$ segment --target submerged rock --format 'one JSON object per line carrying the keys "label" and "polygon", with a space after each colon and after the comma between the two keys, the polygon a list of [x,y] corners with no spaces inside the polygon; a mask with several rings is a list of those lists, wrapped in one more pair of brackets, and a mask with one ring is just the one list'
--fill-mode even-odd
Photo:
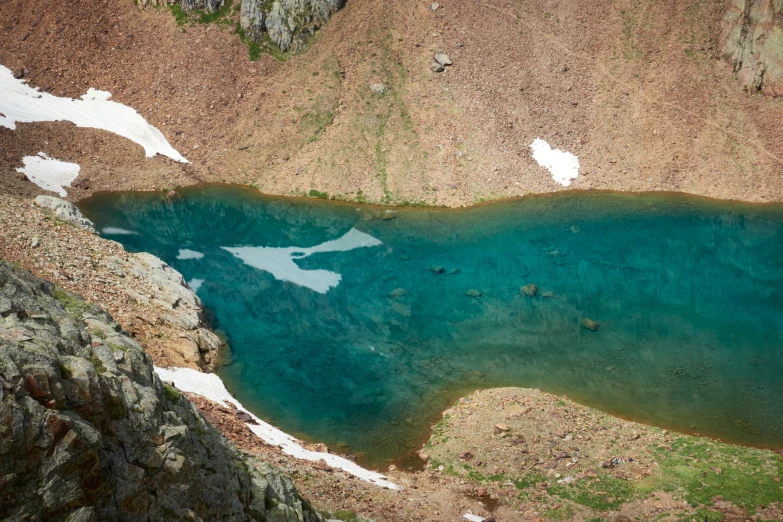
{"label": "submerged rock", "polygon": [[475,289],[469,289],[466,293],[467,296],[474,298],[478,298],[482,296],[481,292]]}
{"label": "submerged rock", "polygon": [[394,298],[401,297],[409,294],[408,293],[404,288],[397,288],[390,293],[390,297]]}
{"label": "submerged rock", "polygon": [[520,293],[524,296],[531,297],[535,297],[538,292],[538,288],[535,284],[531,283],[530,284],[520,287]]}
{"label": "submerged rock", "polygon": [[162,383],[153,370],[152,361],[136,341],[126,336],[108,314],[77,297],[6,263],[0,263],[0,465],[0,518],[14,520],[268,520],[324,521],[297,492],[291,480],[265,462],[239,452],[177,389]]}
{"label": "submerged rock", "polygon": [[585,318],[580,321],[580,324],[584,327],[592,331],[598,331],[601,326],[601,324],[596,322],[589,318]]}
{"label": "submerged rock", "polygon": [[441,274],[445,273],[445,269],[441,266],[437,265],[432,265],[428,270],[436,274]]}

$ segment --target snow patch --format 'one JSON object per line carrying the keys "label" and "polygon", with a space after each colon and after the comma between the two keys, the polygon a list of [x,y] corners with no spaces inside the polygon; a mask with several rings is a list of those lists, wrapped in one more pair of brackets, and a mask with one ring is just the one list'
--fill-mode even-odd
{"label": "snow patch", "polygon": [[558,149],[552,149],[550,145],[544,140],[537,138],[530,145],[533,159],[541,166],[549,170],[554,180],[564,186],[569,186],[572,180],[578,177],[579,171],[579,162],[578,157],[568,152],[562,151]]}
{"label": "snow patch", "polygon": [[360,248],[377,246],[383,244],[379,240],[354,228],[339,238],[310,248],[290,247],[281,248],[267,247],[220,247],[236,256],[249,266],[266,271],[273,275],[277,280],[289,282],[312,289],[317,292],[324,294],[332,288],[337,286],[341,280],[341,275],[332,271],[322,270],[303,270],[295,263],[293,259],[302,259],[316,253],[346,251]]}
{"label": "snow patch", "polygon": [[204,279],[193,279],[187,283],[189,284],[188,285],[194,293],[197,293],[200,288],[205,281]]}
{"label": "snow patch", "polygon": [[[349,460],[333,454],[308,450],[302,447],[297,439],[274,427],[248,412],[258,424],[246,424],[250,430],[268,444],[280,447],[284,453],[303,460],[314,461],[324,460],[329,466],[348,472],[361,479],[379,486],[399,491],[401,487],[387,480],[385,476],[361,467]],[[232,403],[239,410],[247,411],[227,390],[221,379],[216,374],[210,374],[187,368],[174,368],[168,369],[155,367],[155,371],[163,382],[173,382],[176,388],[183,391],[200,395],[225,407]]]}
{"label": "snow patch", "polygon": [[181,260],[200,259],[204,257],[203,253],[187,249],[180,249],[176,258],[176,259]]}
{"label": "snow patch", "polygon": [[102,229],[101,232],[106,235],[138,235],[138,233],[133,231],[118,227],[107,226]]}
{"label": "snow patch", "polygon": [[170,145],[161,132],[149,123],[133,109],[125,105],[109,100],[111,93],[90,88],[79,100],[55,96],[32,88],[20,79],[15,79],[11,70],[0,65],[0,126],[15,130],[18,122],[70,121],[79,127],[102,129],[124,137],[142,146],[147,157],[160,154],[181,162],[187,163],[186,159]]}
{"label": "snow patch", "polygon": [[72,181],[76,179],[80,171],[80,167],[78,164],[61,161],[50,157],[41,151],[37,156],[25,156],[23,159],[24,167],[18,168],[16,170],[23,173],[34,183],[45,190],[55,192],[62,197],[68,196],[63,187],[70,187]]}

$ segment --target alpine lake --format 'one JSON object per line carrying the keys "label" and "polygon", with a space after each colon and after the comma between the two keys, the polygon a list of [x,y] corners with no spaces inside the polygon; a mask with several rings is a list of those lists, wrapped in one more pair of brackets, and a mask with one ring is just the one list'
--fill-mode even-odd
{"label": "alpine lake", "polygon": [[783,447],[783,206],[714,201],[672,194],[560,193],[455,210],[370,207],[353,203],[263,196],[253,189],[222,185],[185,188],[173,199],[162,193],[102,193],[78,204],[105,237],[118,241],[128,250],[152,252],[184,275],[206,306],[213,327],[225,337],[231,350],[217,372],[238,400],[260,417],[301,439],[324,442],[337,452],[359,454],[359,463],[376,467],[414,455],[445,407],[475,389],[508,386],[540,388],[625,418],[738,443],[773,448]]}

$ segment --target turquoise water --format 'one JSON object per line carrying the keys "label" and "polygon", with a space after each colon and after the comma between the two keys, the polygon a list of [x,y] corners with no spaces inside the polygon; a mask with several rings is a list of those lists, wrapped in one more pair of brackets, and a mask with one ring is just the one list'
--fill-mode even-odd
{"label": "turquoise water", "polygon": [[[568,193],[459,210],[385,210],[351,204],[267,197],[237,187],[211,186],[182,190],[180,199],[166,200],[160,193],[102,194],[79,205],[104,233],[132,251],[148,251],[167,261],[198,287],[198,293],[231,344],[231,359],[218,372],[234,395],[256,413],[297,436],[322,441],[344,452],[364,453],[364,463],[375,464],[402,457],[419,446],[439,413],[457,397],[474,389],[509,385],[540,388],[628,418],[755,445],[783,447],[783,206],[756,206],[675,196]],[[519,288],[533,282],[540,290],[535,297],[523,296]],[[580,323],[588,318],[602,325],[594,332]]]}

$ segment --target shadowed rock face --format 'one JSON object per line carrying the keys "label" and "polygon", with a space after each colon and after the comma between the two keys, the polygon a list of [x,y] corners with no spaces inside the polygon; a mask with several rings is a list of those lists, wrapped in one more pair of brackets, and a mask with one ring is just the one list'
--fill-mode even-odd
{"label": "shadowed rock face", "polygon": [[783,0],[734,0],[728,10],[724,20],[722,44],[723,55],[732,65],[746,89],[752,92],[760,92],[773,97],[783,96]]}
{"label": "shadowed rock face", "polygon": [[323,520],[297,492],[291,481],[271,466],[239,452],[176,390],[161,383],[153,371],[152,362],[137,343],[125,335],[107,313],[25,272],[0,261],[0,520],[269,520],[314,522]]}

